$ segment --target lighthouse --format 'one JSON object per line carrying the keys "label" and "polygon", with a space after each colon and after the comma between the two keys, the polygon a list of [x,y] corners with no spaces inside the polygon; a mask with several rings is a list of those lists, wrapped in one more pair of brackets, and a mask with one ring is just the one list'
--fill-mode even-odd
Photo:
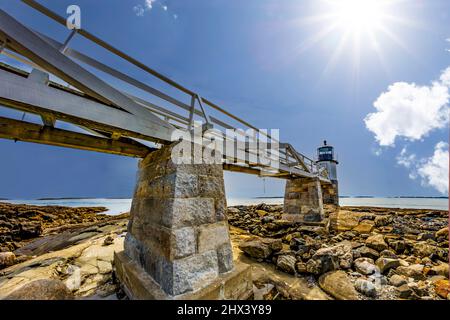
{"label": "lighthouse", "polygon": [[329,180],[331,181],[331,184],[322,184],[323,204],[330,204],[339,205],[338,183],[337,176],[337,164],[339,163],[336,159],[333,146],[327,144],[326,139],[323,143],[323,146],[320,146],[317,150],[317,164],[327,170]]}

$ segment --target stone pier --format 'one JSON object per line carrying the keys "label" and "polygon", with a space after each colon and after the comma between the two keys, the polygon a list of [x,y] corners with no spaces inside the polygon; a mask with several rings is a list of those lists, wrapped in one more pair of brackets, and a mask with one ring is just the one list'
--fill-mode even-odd
{"label": "stone pier", "polygon": [[128,231],[125,241],[125,251],[115,255],[115,269],[117,277],[130,299],[247,299],[252,293],[251,275],[249,267],[244,265],[234,265],[226,213],[227,208],[224,187],[222,165],[214,164],[174,164],[171,154],[176,142],[150,154],[140,162],[137,185],[133,200]]}
{"label": "stone pier", "polygon": [[322,191],[323,203],[325,204],[329,204],[337,206],[339,206],[339,198],[338,185],[338,181],[336,180],[331,180],[331,184],[327,183],[328,184],[322,184]]}
{"label": "stone pier", "polygon": [[322,221],[324,213],[323,206],[323,201],[321,184],[319,178],[308,178],[299,178],[287,180],[286,185],[284,203],[284,210],[283,219],[298,222],[318,222]]}

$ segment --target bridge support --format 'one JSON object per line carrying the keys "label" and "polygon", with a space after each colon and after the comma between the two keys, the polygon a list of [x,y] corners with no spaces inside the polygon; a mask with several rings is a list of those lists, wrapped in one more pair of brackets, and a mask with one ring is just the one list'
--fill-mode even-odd
{"label": "bridge support", "polygon": [[338,180],[331,180],[331,184],[327,183],[328,184],[322,184],[322,191],[323,203],[325,204],[329,204],[337,206],[339,206]]}
{"label": "bridge support", "polygon": [[310,178],[305,177],[287,180],[285,192],[284,205],[284,210],[283,219],[298,222],[318,222],[322,221],[324,215],[322,191],[321,184],[319,178]]}
{"label": "bridge support", "polygon": [[131,210],[131,215],[125,242],[125,251],[115,255],[115,266],[116,274],[127,295],[132,299],[247,299],[252,291],[250,268],[241,264],[234,265],[226,213],[227,208],[224,187],[222,165],[210,164],[189,165],[173,163],[171,156],[174,144],[152,153],[139,163],[138,179]]}

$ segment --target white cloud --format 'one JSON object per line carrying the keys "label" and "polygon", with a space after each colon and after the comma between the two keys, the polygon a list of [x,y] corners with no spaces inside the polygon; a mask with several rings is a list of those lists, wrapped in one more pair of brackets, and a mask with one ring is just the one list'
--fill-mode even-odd
{"label": "white cloud", "polygon": [[421,139],[427,136],[427,134],[433,130],[445,127],[449,120],[448,110],[450,79],[450,67],[442,72],[439,80],[433,82],[428,86],[420,86],[413,83],[398,82],[389,86],[387,91],[381,94],[374,103],[374,106],[377,111],[366,116],[364,120],[367,128],[375,134],[375,138],[380,146],[394,146],[396,139],[401,137],[412,141]]}
{"label": "white cloud", "polygon": [[449,67],[443,71],[440,77],[440,80],[442,84],[448,87],[450,87],[450,67]]}
{"label": "white cloud", "polygon": [[149,10],[151,10],[152,9],[154,4],[157,1],[155,0],[145,0],[145,7]]}
{"label": "white cloud", "polygon": [[430,157],[425,160],[419,165],[417,170],[418,174],[422,179],[423,185],[428,185],[433,187],[443,194],[448,194],[449,164],[449,146],[447,143],[440,141],[435,147],[434,154]]}
{"label": "white cloud", "polygon": [[[142,5],[140,4],[133,7],[133,10],[137,16],[141,17],[145,15],[146,12],[151,10],[155,8],[155,4],[157,4],[163,9],[161,10],[168,11],[168,9],[169,9],[167,5],[163,4],[163,1],[151,0],[144,0],[144,2]],[[175,19],[179,18],[177,14],[173,14],[174,19]]]}
{"label": "white cloud", "polygon": [[448,194],[449,161],[449,150],[448,152],[449,145],[442,141],[435,145],[434,154],[430,157],[421,159],[417,159],[416,154],[409,154],[405,146],[396,158],[398,164],[410,169],[409,177],[414,180],[420,177],[422,185],[427,186],[431,186],[443,194]]}
{"label": "white cloud", "polygon": [[408,148],[404,147],[401,152],[397,157],[397,163],[407,168],[410,168],[414,163],[416,159],[416,155],[414,154],[408,154],[407,149]]}
{"label": "white cloud", "polygon": [[141,17],[144,16],[145,10],[143,6],[141,5],[137,5],[133,7],[133,10],[137,16]]}

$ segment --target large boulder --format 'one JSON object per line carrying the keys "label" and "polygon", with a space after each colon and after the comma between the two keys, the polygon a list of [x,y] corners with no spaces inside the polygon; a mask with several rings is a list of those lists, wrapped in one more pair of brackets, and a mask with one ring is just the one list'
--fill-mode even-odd
{"label": "large boulder", "polygon": [[242,242],[239,247],[243,252],[249,256],[258,260],[264,260],[269,258],[273,253],[278,252],[282,249],[282,239],[259,238],[257,239],[246,242]]}
{"label": "large boulder", "polygon": [[296,270],[296,262],[297,262],[296,258],[290,255],[279,255],[277,261],[277,267],[282,270],[286,272],[291,274],[295,274]]}
{"label": "large boulder", "polygon": [[319,279],[319,286],[326,292],[332,296],[336,299],[341,300],[358,300],[358,295],[354,287],[346,273],[343,271],[337,270],[339,271],[333,271],[322,275]]}
{"label": "large boulder", "polygon": [[249,256],[258,260],[263,260],[269,258],[272,253],[272,250],[269,245],[265,243],[260,240],[254,240],[247,242],[243,242],[239,245],[239,249],[240,249],[246,254]]}
{"label": "large boulder", "polygon": [[398,257],[394,251],[387,249],[388,250],[384,250],[380,253],[380,257],[386,258],[397,259]]}
{"label": "large boulder", "polygon": [[4,300],[70,300],[74,298],[72,294],[64,284],[64,283],[59,280],[49,279],[43,279],[39,280],[33,281],[17,289],[8,295]]}
{"label": "large boulder", "polygon": [[407,284],[407,281],[405,277],[400,275],[395,274],[390,277],[389,282],[392,286],[397,287],[399,287],[403,285]]}
{"label": "large boulder", "polygon": [[407,284],[403,284],[397,288],[397,291],[399,298],[403,299],[407,299],[412,297],[413,295],[413,291]]}
{"label": "large boulder", "polygon": [[412,251],[415,255],[423,258],[424,257],[429,257],[433,255],[433,254],[438,255],[439,255],[440,251],[440,247],[439,249],[438,247],[428,243],[428,242],[423,241],[415,244]]}
{"label": "large boulder", "polygon": [[30,222],[26,222],[20,223],[19,228],[19,234],[21,239],[30,239],[35,238],[42,234],[43,230],[41,221],[28,221]]}
{"label": "large boulder", "polygon": [[358,258],[363,257],[369,258],[374,260],[378,259],[379,255],[378,251],[375,250],[366,246],[362,246],[357,248],[353,251],[353,254],[354,258]]}
{"label": "large boulder", "polygon": [[388,242],[390,246],[397,254],[402,254],[405,250],[407,246],[406,247],[406,242],[403,240],[392,240]]}
{"label": "large boulder", "polygon": [[347,241],[344,241],[334,246],[320,249],[316,251],[316,252],[307,263],[307,271],[317,275],[325,273],[329,271],[340,269],[347,269],[351,268],[353,262],[353,258],[352,247],[351,243]]}
{"label": "large boulder", "polygon": [[396,269],[396,273],[417,280],[425,280],[425,276],[423,273],[424,269],[424,265],[418,264],[413,264],[415,265],[405,266],[400,266]]}
{"label": "large boulder", "polygon": [[356,271],[362,274],[366,275],[370,275],[376,272],[378,269],[373,260],[369,258],[366,258],[362,257],[364,258],[359,258],[354,261],[354,266]]}
{"label": "large boulder", "polygon": [[0,252],[0,269],[2,269],[10,266],[14,264],[16,260],[16,257],[14,253],[10,252]]}
{"label": "large boulder", "polygon": [[374,222],[370,220],[363,220],[354,228],[351,230],[362,234],[369,234],[373,231],[374,227]]}
{"label": "large boulder", "polygon": [[376,234],[367,238],[365,243],[368,247],[376,250],[380,252],[384,250],[388,249],[388,246],[384,240],[384,236],[381,234]]}
{"label": "large boulder", "polygon": [[393,222],[393,217],[388,215],[379,215],[381,216],[377,216],[374,221],[376,227],[382,227],[388,225]]}
{"label": "large boulder", "polygon": [[376,264],[382,274],[393,268],[396,268],[400,266],[400,261],[397,259],[396,259],[381,257],[376,262]]}
{"label": "large boulder", "polygon": [[367,280],[362,279],[358,279],[355,283],[355,287],[357,291],[369,297],[375,298],[378,294],[376,286],[371,282]]}
{"label": "large boulder", "polygon": [[263,238],[261,239],[262,243],[263,243],[269,246],[269,247],[273,252],[277,252],[281,251],[283,247],[282,241],[283,240],[279,239]]}
{"label": "large boulder", "polygon": [[444,276],[448,278],[449,276],[449,264],[447,263],[442,263],[438,265],[433,267],[432,267],[428,274],[431,275],[439,275]]}

